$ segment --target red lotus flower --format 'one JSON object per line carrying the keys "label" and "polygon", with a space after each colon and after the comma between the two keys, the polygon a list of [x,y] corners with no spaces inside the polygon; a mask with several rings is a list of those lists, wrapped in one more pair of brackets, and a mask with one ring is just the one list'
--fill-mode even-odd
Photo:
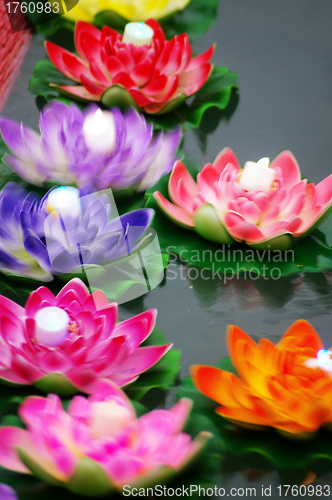
{"label": "red lotus flower", "polygon": [[126,44],[122,42],[122,35],[108,27],[103,27],[102,32],[88,23],[80,21],[76,24],[75,35],[75,44],[79,57],[50,42],[46,42],[46,48],[49,56],[54,65],[68,78],[79,85],[58,87],[60,92],[65,92],[84,100],[93,101],[99,101],[108,88],[116,86],[126,89],[138,106],[148,113],[166,112],[178,106],[185,98],[194,94],[205,84],[212,70],[212,66],[209,62],[213,54],[214,46],[200,56],[193,58],[187,33],[176,36],[170,41],[166,40],[161,27],[155,20],[149,20],[145,23],[154,29],[154,34],[151,46],[145,45],[137,47],[132,44]]}

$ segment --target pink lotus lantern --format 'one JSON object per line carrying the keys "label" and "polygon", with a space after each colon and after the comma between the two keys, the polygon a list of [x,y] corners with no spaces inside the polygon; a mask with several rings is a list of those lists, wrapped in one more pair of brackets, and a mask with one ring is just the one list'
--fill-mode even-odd
{"label": "pink lotus lantern", "polygon": [[284,250],[292,247],[296,240],[305,237],[320,223],[327,214],[332,205],[332,174],[322,181],[316,186],[305,179],[301,180],[300,170],[294,156],[287,150],[275,157],[270,166],[268,158],[263,158],[257,162],[247,162],[242,169],[232,150],[225,148],[217,157],[213,164],[207,164],[199,174],[196,183],[182,162],[177,162],[171,174],[168,189],[172,204],[160,192],[155,192],[154,196],[163,212],[176,223],[185,228],[194,230],[203,237],[216,243],[227,244],[238,242],[244,242],[257,249],[275,249]]}
{"label": "pink lotus lantern", "polygon": [[194,458],[211,435],[203,431],[192,441],[189,435],[181,432],[191,407],[191,400],[182,399],[169,410],[156,410],[137,418],[130,402],[124,394],[114,383],[100,380],[95,386],[95,392],[87,399],[81,396],[75,396],[70,403],[67,412],[63,410],[59,396],[49,395],[47,399],[40,397],[28,397],[20,407],[19,414],[27,426],[26,430],[13,427],[4,427],[0,429],[0,465],[9,469],[23,473],[31,472],[43,481],[53,485],[65,487],[76,493],[94,497],[108,494],[112,491],[129,491],[133,488],[161,484],[170,479]]}
{"label": "pink lotus lantern", "polygon": [[139,346],[153,331],[157,310],[150,310],[117,324],[117,303],[110,304],[102,291],[96,291],[91,294],[81,280],[74,278],[64,287],[56,297],[45,287],[40,287],[31,294],[24,308],[0,295],[0,379],[6,383],[27,385],[32,384],[46,392],[53,392],[63,395],[73,394],[80,391],[89,393],[98,379],[104,378],[123,386],[137,379],[140,373],[144,372],[160,360],[170,348],[172,344],[153,346]]}

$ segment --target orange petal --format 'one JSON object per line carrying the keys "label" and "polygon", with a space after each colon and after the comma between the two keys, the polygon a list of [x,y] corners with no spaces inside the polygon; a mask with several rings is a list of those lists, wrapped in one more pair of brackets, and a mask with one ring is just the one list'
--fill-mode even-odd
{"label": "orange petal", "polygon": [[310,347],[317,351],[317,350],[325,348],[318,334],[308,321],[302,319],[293,323],[286,331],[283,336],[281,340],[286,339],[289,337],[294,337],[296,340],[297,347]]}
{"label": "orange petal", "polygon": [[[191,367],[191,373],[194,384],[197,388],[201,392],[218,403],[228,407],[238,407],[243,403],[241,402],[250,404],[245,385],[233,374],[217,368],[203,365],[195,365]],[[240,394],[236,394],[238,390]]]}

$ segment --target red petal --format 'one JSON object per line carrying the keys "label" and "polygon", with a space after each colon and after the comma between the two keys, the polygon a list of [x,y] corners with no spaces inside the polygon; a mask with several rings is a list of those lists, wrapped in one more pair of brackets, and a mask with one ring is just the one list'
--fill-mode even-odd
{"label": "red petal", "polygon": [[109,73],[112,78],[116,76],[120,73],[128,74],[128,71],[125,65],[119,60],[115,57],[114,56],[110,56],[107,60],[106,66]]}
{"label": "red petal", "polygon": [[81,77],[81,81],[82,83],[89,93],[99,98],[100,98],[106,89],[106,87],[102,87],[86,76],[87,75],[82,74]]}
{"label": "red petal", "polygon": [[100,96],[92,94],[85,87],[78,85],[74,85],[76,86],[63,86],[59,87],[68,93],[78,97],[78,98],[89,101],[98,101],[100,100]]}
{"label": "red petal", "polygon": [[86,76],[91,77],[90,71],[89,70],[85,64],[79,59],[75,56],[71,54],[64,53],[62,56],[63,62],[67,69],[71,74],[71,78],[72,80],[79,81],[80,76],[81,74],[85,74]]}
{"label": "red petal", "polygon": [[150,96],[154,96],[157,95],[163,91],[168,81],[167,77],[164,75],[159,75],[157,78],[153,77],[149,84],[144,87],[144,93]]}
{"label": "red petal", "polygon": [[142,87],[148,83],[151,80],[154,69],[152,61],[149,59],[147,59],[141,62],[131,71],[130,76],[136,84],[137,86]]}
{"label": "red petal", "polygon": [[[56,67],[57,69],[71,80],[78,82],[80,82],[79,77],[75,78],[71,72],[69,72],[66,66],[63,61],[63,55],[65,54],[71,57],[76,57],[68,51],[62,48],[51,42],[47,41],[45,45],[47,52],[52,62]],[[81,61],[78,57],[77,60],[83,65],[83,61]]]}
{"label": "red petal", "polygon": [[190,71],[186,71],[179,76],[179,80],[178,89],[179,93],[183,93],[190,96],[197,92],[205,83],[209,77],[213,67],[209,64],[205,64],[201,66],[194,69]]}
{"label": "red petal", "polygon": [[83,21],[78,21],[75,28],[75,46],[79,55],[83,58],[85,57],[85,53],[84,49],[81,45],[82,35],[86,35],[87,34],[93,37],[99,42],[100,42],[101,38],[101,32],[97,28],[90,24]]}
{"label": "red petal", "polygon": [[127,89],[129,89],[133,87],[136,88],[135,82],[130,78],[128,74],[124,73],[118,73],[113,79],[113,84],[119,84],[126,88]]}
{"label": "red petal", "polygon": [[104,43],[107,38],[111,38],[114,37],[115,39],[121,36],[118,32],[114,30],[107,26],[105,26],[102,28],[101,37],[101,45],[104,45]]}
{"label": "red petal", "polygon": [[161,39],[165,41],[166,40],[161,26],[160,25],[155,19],[149,19],[145,21],[145,24],[149,25],[154,31],[154,38],[156,37]]}
{"label": "red petal", "polygon": [[[152,99],[150,99],[141,92],[140,90],[136,89],[129,89],[129,92],[132,97],[139,107],[143,108],[143,107],[147,106],[152,103],[153,103]],[[163,102],[162,107],[166,104],[164,103]]]}
{"label": "red petal", "polygon": [[134,61],[129,51],[122,48],[121,49],[117,51],[116,56],[117,59],[122,63],[129,73],[131,72],[134,67]]}
{"label": "red petal", "polygon": [[204,64],[209,63],[213,55],[215,49],[215,45],[212,45],[207,51],[200,55],[192,59],[189,64],[187,70],[189,71]]}

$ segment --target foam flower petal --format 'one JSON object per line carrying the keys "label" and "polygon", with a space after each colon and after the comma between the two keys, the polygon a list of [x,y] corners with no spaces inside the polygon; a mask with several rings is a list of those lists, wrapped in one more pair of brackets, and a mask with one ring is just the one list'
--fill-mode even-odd
{"label": "foam flower petal", "polygon": [[[213,242],[225,244],[243,242],[260,250],[286,250],[292,247],[297,239],[306,236],[321,222],[332,206],[332,176],[328,177],[316,186],[301,179],[299,167],[293,155],[288,151],[281,152],[272,162],[270,166],[262,166],[266,161],[256,166],[254,162],[247,162],[242,170],[236,157],[230,148],[224,148],[212,164],[207,164],[197,176],[195,183],[183,163],[177,162],[169,181],[169,194],[173,204],[156,191],[154,196],[159,206],[168,217],[181,226],[193,228],[199,235]],[[266,168],[266,173],[262,178],[270,179],[265,187],[257,181],[263,173],[262,168]]]}
{"label": "foam flower petal", "polygon": [[269,426],[285,433],[299,436],[316,432],[321,426],[330,426],[332,422],[332,414],[330,402],[332,397],[332,384],[330,375],[332,367],[330,351],[324,349],[323,343],[314,328],[306,320],[298,320],[288,328],[277,345],[272,344],[268,339],[263,339],[257,344],[241,329],[232,325],[228,328],[227,335],[228,348],[233,365],[236,369],[238,375],[216,368],[198,365],[190,368],[195,387],[220,405],[216,410],[218,414],[238,425]]}

